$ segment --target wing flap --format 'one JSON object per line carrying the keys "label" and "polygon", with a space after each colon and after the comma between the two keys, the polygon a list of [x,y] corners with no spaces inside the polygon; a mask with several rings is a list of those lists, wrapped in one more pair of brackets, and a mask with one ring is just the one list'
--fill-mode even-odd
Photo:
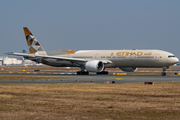
{"label": "wing flap", "polygon": [[30,57],[37,58],[35,57],[41,58],[39,57],[44,58],[57,59],[61,60],[74,61],[84,62],[88,60],[83,59],[73,58],[62,57],[54,56],[41,55],[33,54],[17,53],[11,52],[10,53],[6,53],[4,54],[13,55],[26,57]]}
{"label": "wing flap", "polygon": [[[71,61],[74,62],[72,61],[77,62],[84,62],[89,61],[89,59],[85,59],[73,58],[64,57],[52,56],[45,55],[31,54],[21,53],[9,52],[11,53],[6,53],[4,54],[19,56],[27,57],[36,58],[44,58],[55,59],[62,60]],[[113,63],[111,61],[107,60],[102,60],[103,63]]]}

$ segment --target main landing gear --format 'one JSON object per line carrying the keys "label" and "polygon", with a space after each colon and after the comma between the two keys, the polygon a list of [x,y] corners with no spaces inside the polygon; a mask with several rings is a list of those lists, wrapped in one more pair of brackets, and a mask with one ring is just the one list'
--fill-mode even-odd
{"label": "main landing gear", "polygon": [[77,75],[89,75],[89,72],[87,71],[77,71]]}
{"label": "main landing gear", "polygon": [[108,75],[108,71],[104,71],[100,72],[95,73],[98,75]]}
{"label": "main landing gear", "polygon": [[[89,75],[89,72],[84,70],[83,66],[81,69],[81,71],[77,71],[77,75]],[[96,72],[97,75],[108,75],[108,71],[103,71],[101,72]]]}
{"label": "main landing gear", "polygon": [[[77,75],[89,75],[89,72],[87,71],[79,71],[78,70]],[[96,72],[97,75],[108,75],[108,71],[103,71],[101,72]]]}
{"label": "main landing gear", "polygon": [[77,71],[77,75],[89,75],[89,72],[84,70],[86,69],[83,67],[81,67],[81,71]]}

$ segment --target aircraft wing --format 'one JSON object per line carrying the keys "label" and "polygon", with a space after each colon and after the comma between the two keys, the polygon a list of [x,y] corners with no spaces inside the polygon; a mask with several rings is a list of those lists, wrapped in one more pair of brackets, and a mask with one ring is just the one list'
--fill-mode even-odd
{"label": "aircraft wing", "polygon": [[[32,54],[21,53],[9,52],[11,53],[6,53],[4,54],[19,56],[27,57],[36,58],[43,58],[47,59],[47,58],[51,59],[55,59],[68,61],[77,62],[85,62],[90,60],[91,59],[86,59],[72,58],[65,57],[53,56],[44,55]],[[111,61],[107,60],[102,60],[103,63],[113,63]]]}

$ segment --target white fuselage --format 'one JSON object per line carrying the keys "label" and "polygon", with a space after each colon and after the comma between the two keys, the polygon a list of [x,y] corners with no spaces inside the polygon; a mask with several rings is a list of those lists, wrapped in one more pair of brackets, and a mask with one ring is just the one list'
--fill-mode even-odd
{"label": "white fuselage", "polygon": [[[165,51],[159,50],[89,50],[85,51],[78,51],[73,54],[56,55],[60,57],[76,58],[80,58],[90,60],[96,60],[107,61],[112,62],[109,64],[105,64],[105,68],[125,67],[146,67],[150,68],[167,67],[175,64],[180,61],[178,59],[177,57],[176,57],[171,53]],[[72,62],[60,60],[49,59],[48,61],[50,62],[52,66],[63,67],[80,67],[78,66],[82,63],[77,64]]]}

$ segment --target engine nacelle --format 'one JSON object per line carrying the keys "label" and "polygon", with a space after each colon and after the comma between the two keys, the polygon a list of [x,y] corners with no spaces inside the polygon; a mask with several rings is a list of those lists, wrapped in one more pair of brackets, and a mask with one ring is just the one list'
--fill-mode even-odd
{"label": "engine nacelle", "polygon": [[86,70],[90,72],[100,72],[104,70],[104,63],[103,65],[102,61],[96,60],[91,60],[87,62],[86,61],[85,68]]}
{"label": "engine nacelle", "polygon": [[135,67],[119,67],[122,71],[127,72],[134,72],[139,68]]}
{"label": "engine nacelle", "polygon": [[36,61],[38,63],[42,63],[42,58],[37,58],[33,61]]}

